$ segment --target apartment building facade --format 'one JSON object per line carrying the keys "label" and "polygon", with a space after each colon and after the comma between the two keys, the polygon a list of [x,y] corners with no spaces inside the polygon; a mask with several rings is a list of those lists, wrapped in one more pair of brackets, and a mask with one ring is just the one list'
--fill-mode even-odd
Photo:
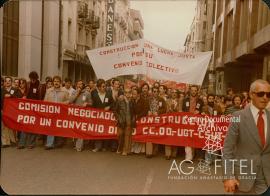
{"label": "apartment building facade", "polygon": [[[33,70],[38,72],[42,81],[47,76],[59,75],[64,78],[69,77],[74,81],[81,79],[86,82],[92,79],[96,79],[94,71],[88,58],[85,51],[96,48],[105,47],[106,26],[107,18],[107,0],[81,0],[75,1],[71,0],[41,1],[11,1],[5,4],[0,10],[0,45],[2,58],[1,63],[1,67],[2,75],[9,75],[15,77],[21,77],[28,78],[28,73]],[[137,33],[133,28],[134,22],[129,22],[136,20],[141,19],[141,24],[143,24],[141,16],[133,16],[130,7],[129,0],[114,0],[114,44],[142,38],[142,32],[143,26],[136,28],[140,30],[140,36],[129,36],[130,32]]]}
{"label": "apartment building facade", "polygon": [[[213,55],[203,85],[208,87],[208,92],[212,92],[218,94],[225,94],[227,88],[233,88],[236,92],[247,90],[251,82],[258,78],[270,80],[270,63],[269,59],[270,49],[270,10],[262,0],[227,0],[223,1],[215,0],[198,0],[196,9],[197,23],[192,23],[190,34],[187,37],[185,46],[187,51],[213,51]],[[198,15],[198,13],[206,13],[205,16]],[[201,27],[200,23],[207,23]]]}

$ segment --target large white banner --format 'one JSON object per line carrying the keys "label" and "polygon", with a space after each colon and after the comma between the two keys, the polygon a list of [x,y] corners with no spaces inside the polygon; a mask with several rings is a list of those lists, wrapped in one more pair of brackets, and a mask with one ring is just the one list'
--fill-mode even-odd
{"label": "large white banner", "polygon": [[203,81],[209,63],[211,58],[212,52],[186,53],[173,51],[164,48],[143,39],[133,41],[87,51],[87,54],[89,58],[97,77],[107,80],[113,77],[124,75],[143,74],[153,79],[174,81],[183,83],[201,85]]}

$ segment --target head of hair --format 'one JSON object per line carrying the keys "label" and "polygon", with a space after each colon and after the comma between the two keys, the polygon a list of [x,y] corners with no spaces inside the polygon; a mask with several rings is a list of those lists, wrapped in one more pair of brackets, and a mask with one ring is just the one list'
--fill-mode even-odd
{"label": "head of hair", "polygon": [[95,80],[91,79],[87,82],[89,83],[91,82],[95,83]]}
{"label": "head of hair", "polygon": [[11,76],[6,76],[5,78],[5,82],[7,78],[8,80],[8,77],[11,81],[12,83],[13,81],[13,80]]}
{"label": "head of hair", "polygon": [[192,85],[191,84],[190,89],[193,88],[197,88],[195,89],[199,90],[199,87],[196,85]]}
{"label": "head of hair", "polygon": [[102,84],[106,84],[105,80],[103,79],[98,79],[96,85],[98,86],[96,87],[101,87]]}
{"label": "head of hair", "polygon": [[139,87],[138,89],[136,85],[136,88],[132,88],[131,87],[132,91],[136,91],[139,95],[140,92]]}
{"label": "head of hair", "polygon": [[55,81],[53,80],[58,79],[61,83],[62,80],[60,76],[54,76],[52,80]]}
{"label": "head of hair", "polygon": [[37,72],[35,71],[31,71],[29,74],[29,78],[32,79],[38,80],[39,77]]}
{"label": "head of hair", "polygon": [[152,88],[152,93],[154,90],[155,88],[159,93],[159,88],[154,86]]}
{"label": "head of hair", "polygon": [[138,89],[138,86],[137,85],[133,85],[129,88],[134,89]]}
{"label": "head of hair", "polygon": [[163,87],[163,88],[165,92],[166,93],[168,89],[167,86],[166,86],[162,84],[162,85],[159,86],[159,88],[162,87]]}
{"label": "head of hair", "polygon": [[51,76],[47,76],[45,79],[46,84],[48,82],[52,82],[52,77]]}
{"label": "head of hair", "polygon": [[211,93],[207,95],[207,99],[212,96],[214,99],[215,97],[215,95]]}
{"label": "head of hair", "polygon": [[231,88],[227,88],[226,92],[227,94],[231,91],[233,91],[233,89]]}
{"label": "head of hair", "polygon": [[144,82],[141,86],[141,88],[139,89],[141,89],[145,86],[147,86],[149,91],[149,87],[148,83]]}
{"label": "head of hair", "polygon": [[120,82],[121,81],[117,78],[113,78],[112,83],[113,85],[116,81]]}
{"label": "head of hair", "polygon": [[232,98],[228,96],[227,95],[224,99],[224,102],[228,101],[232,101]]}
{"label": "head of hair", "polygon": [[153,83],[153,85],[154,87],[157,83],[159,87],[160,85],[160,83],[156,81],[156,82]]}
{"label": "head of hair", "polygon": [[254,92],[256,88],[257,84],[269,85],[268,81],[260,79],[259,79],[255,80],[255,81],[251,83],[250,88],[250,92]]}
{"label": "head of hair", "polygon": [[27,83],[27,80],[24,78],[20,78],[19,81],[20,84],[22,82]]}
{"label": "head of hair", "polygon": [[69,78],[65,78],[64,82],[65,80],[65,83],[69,82],[72,83],[72,80]]}
{"label": "head of hair", "polygon": [[236,97],[240,98],[240,99],[242,103],[243,98],[242,95],[238,94],[237,94],[233,96],[232,100],[234,103],[235,98],[238,98]]}
{"label": "head of hair", "polygon": [[180,94],[180,91],[177,89],[171,89],[171,93],[175,92],[177,94],[177,98]]}
{"label": "head of hair", "polygon": [[80,79],[76,81],[76,85],[79,81],[80,82],[84,83],[83,80]]}

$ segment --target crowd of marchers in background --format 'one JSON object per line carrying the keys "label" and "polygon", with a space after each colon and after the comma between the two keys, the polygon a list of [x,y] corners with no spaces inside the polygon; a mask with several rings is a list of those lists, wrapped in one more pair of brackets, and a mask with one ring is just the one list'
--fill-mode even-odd
{"label": "crowd of marchers in background", "polygon": [[[61,148],[67,144],[67,140],[72,140],[74,149],[78,151],[89,149],[94,152],[105,151],[110,151],[125,155],[144,153],[148,159],[162,152],[167,160],[174,158],[182,151],[185,155],[185,160],[192,160],[196,157],[205,159],[210,165],[213,160],[212,155],[205,152],[188,146],[182,147],[154,144],[150,142],[142,143],[132,141],[132,130],[136,125],[136,121],[144,116],[151,115],[157,115],[174,112],[190,112],[195,114],[218,115],[227,115],[239,110],[243,109],[250,104],[249,91],[235,93],[233,89],[229,88],[226,95],[201,94],[198,86],[191,85],[186,93],[177,89],[168,88],[157,81],[151,86],[146,82],[140,86],[135,85],[126,89],[119,79],[115,78],[108,81],[101,79],[96,81],[92,80],[85,84],[81,79],[73,83],[71,79],[67,78],[63,81],[61,77],[57,76],[51,77],[46,77],[45,83],[41,83],[37,72],[33,71],[29,73],[29,79],[21,78],[14,78],[7,76],[1,79],[1,113],[3,109],[3,103],[4,97],[22,98],[77,105],[83,107],[90,107],[113,111],[117,120],[117,125],[118,129],[117,136],[118,140],[86,140],[74,138],[67,138],[34,134],[10,129],[2,124],[1,140],[2,148],[7,147],[14,146],[20,149],[26,148],[31,149],[35,147],[38,141],[42,142],[46,150],[57,148]],[[270,109],[269,103],[267,108]]]}

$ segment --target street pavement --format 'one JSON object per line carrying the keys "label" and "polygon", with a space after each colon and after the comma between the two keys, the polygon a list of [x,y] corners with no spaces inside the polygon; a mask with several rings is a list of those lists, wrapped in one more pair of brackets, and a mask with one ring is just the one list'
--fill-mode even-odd
{"label": "street pavement", "polygon": [[[203,180],[198,177],[210,175],[200,173],[196,169],[198,162],[190,163],[183,163],[181,169],[180,176],[176,170],[183,159],[183,156],[179,155],[175,161],[178,166],[172,165],[173,160],[166,160],[161,153],[151,159],[147,159],[144,155],[136,155],[124,156],[111,152],[99,152],[95,153],[87,149],[81,152],[76,151],[68,143],[64,148],[46,151],[41,145],[33,149],[23,149],[19,150],[14,147],[1,149],[1,185],[3,190],[7,193],[12,195],[23,194],[117,194],[224,194],[222,180],[210,179]],[[186,176],[181,172],[191,172],[191,167],[195,168],[192,174]],[[170,174],[171,178],[167,178],[171,167],[173,169]],[[216,173],[220,176],[220,168]],[[211,170],[213,173],[214,169],[212,166]],[[182,180],[184,176],[186,180]]]}

